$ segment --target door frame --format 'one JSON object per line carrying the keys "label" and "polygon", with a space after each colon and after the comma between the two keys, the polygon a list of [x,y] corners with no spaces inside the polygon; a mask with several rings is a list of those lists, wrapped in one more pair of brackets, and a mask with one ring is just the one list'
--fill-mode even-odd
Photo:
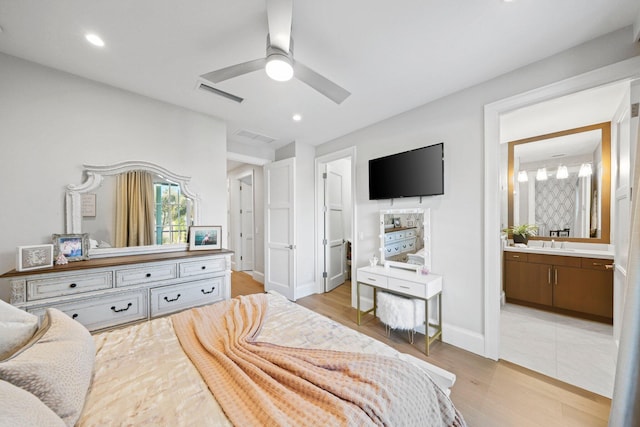
{"label": "door frame", "polygon": [[507,112],[533,104],[553,99],[558,97],[612,83],[640,77],[640,57],[635,57],[613,64],[536,89],[485,105],[484,110],[484,244],[483,252],[484,268],[484,356],[498,361],[500,344],[500,293],[502,280],[501,263],[500,215],[501,201],[500,182],[500,116]]}
{"label": "door frame", "polygon": [[[315,243],[316,251],[316,294],[324,293],[324,279],[322,275],[324,268],[324,248],[322,244],[323,238],[323,227],[324,183],[322,175],[326,164],[342,159],[350,159],[351,191],[350,197],[351,207],[351,232],[352,246],[351,244],[352,261],[350,275],[352,281],[355,276],[356,266],[353,261],[357,259],[357,251],[356,236],[358,236],[357,229],[356,180],[356,147],[351,147],[321,156],[315,158],[315,191],[316,195],[315,200],[315,231],[316,239]],[[352,287],[351,304],[355,307],[355,298],[354,287]]]}
{"label": "door frame", "polygon": [[[255,229],[255,181],[254,170],[251,169],[236,173],[231,172],[228,177],[228,184],[229,188],[228,195],[229,199],[228,204],[229,209],[228,218],[229,228],[227,235],[230,249],[235,251],[232,262],[232,270],[237,271],[241,271],[241,264],[236,257],[241,255],[240,249],[242,244],[239,234],[241,227],[239,213],[239,208],[241,204],[239,188],[242,179],[250,175],[252,183],[252,197],[254,208],[252,214],[254,227]],[[254,267],[255,265],[255,239],[253,239]]]}

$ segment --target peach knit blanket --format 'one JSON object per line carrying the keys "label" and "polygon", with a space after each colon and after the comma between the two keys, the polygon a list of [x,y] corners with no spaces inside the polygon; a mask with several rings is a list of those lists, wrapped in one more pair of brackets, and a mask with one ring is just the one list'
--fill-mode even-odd
{"label": "peach knit blanket", "polygon": [[267,295],[255,294],[185,311],[172,316],[173,325],[183,349],[197,368],[227,416],[235,426],[353,426],[379,425],[396,426],[464,426],[464,421],[448,398],[432,381],[425,372],[411,364],[388,357],[368,354],[285,347],[257,341],[268,306]]}

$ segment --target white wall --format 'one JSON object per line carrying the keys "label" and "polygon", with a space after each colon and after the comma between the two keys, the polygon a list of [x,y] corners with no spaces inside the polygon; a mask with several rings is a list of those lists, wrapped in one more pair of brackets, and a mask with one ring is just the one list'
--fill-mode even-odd
{"label": "white wall", "polygon": [[[199,195],[201,202],[201,221],[205,224],[221,224],[226,230],[226,126],[221,120],[48,68],[0,53],[0,175],[3,184],[0,188],[2,234],[0,240],[0,273],[15,268],[16,246],[50,242],[52,233],[65,233],[64,202],[65,185],[82,183],[82,164],[104,165],[127,160],[151,161],[179,174],[192,176],[191,189]],[[4,281],[0,286],[0,299],[9,300],[9,287]]]}
{"label": "white wall", "polygon": [[422,206],[416,198],[394,201],[393,208],[431,207],[432,231],[432,270],[444,276],[443,305],[444,341],[480,354],[484,353],[484,257],[483,253],[484,171],[483,155],[484,143],[484,105],[640,54],[640,47],[632,42],[632,29],[628,27],[549,58],[396,116],[317,147],[315,155],[319,156],[353,146],[357,148],[356,180],[357,230],[363,236],[355,241],[357,258],[353,260],[358,267],[366,265],[369,257],[376,252],[379,245],[377,222],[379,210],[392,208],[389,201],[368,201],[368,161],[373,158],[437,143],[444,142],[445,158],[445,195],[424,198]]}

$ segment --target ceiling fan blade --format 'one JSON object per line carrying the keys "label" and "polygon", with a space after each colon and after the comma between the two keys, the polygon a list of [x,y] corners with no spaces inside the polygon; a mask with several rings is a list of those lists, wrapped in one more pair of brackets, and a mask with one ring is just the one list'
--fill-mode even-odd
{"label": "ceiling fan blade", "polygon": [[294,61],[294,73],[295,77],[330,99],[337,104],[341,104],[346,98],[350,96],[350,92],[341,87],[324,77],[297,61]]}
{"label": "ceiling fan blade", "polygon": [[271,46],[277,47],[287,54],[290,49],[290,45],[292,22],[292,16],[293,0],[267,0],[267,14],[270,42]]}
{"label": "ceiling fan blade", "polygon": [[202,78],[213,83],[217,83],[242,75],[265,68],[266,60],[265,58],[261,58],[227,67],[201,75]]}

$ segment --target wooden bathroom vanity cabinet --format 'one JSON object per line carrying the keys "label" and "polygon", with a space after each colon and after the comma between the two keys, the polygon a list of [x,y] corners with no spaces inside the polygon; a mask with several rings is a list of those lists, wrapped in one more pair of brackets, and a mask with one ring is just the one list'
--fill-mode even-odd
{"label": "wooden bathroom vanity cabinet", "polygon": [[507,302],[524,305],[606,323],[613,323],[613,263],[612,259],[542,254],[527,252],[504,251],[504,288]]}

